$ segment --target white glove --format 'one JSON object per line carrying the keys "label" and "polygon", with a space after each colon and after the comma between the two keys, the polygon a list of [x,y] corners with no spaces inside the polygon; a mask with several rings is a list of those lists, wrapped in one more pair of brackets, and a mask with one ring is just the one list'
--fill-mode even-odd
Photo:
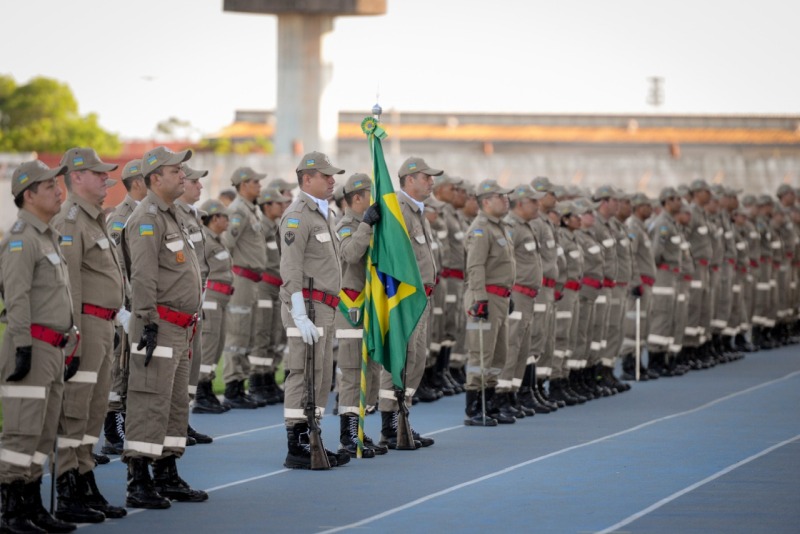
{"label": "white glove", "polygon": [[303,296],[301,292],[296,292],[291,295],[291,304],[292,302],[291,314],[295,324],[299,331],[304,342],[310,345],[319,340],[319,332],[313,322],[308,318],[304,301]]}
{"label": "white glove", "polygon": [[120,324],[123,328],[126,334],[129,334],[129,325],[131,314],[124,306],[118,310],[117,314],[117,318]]}

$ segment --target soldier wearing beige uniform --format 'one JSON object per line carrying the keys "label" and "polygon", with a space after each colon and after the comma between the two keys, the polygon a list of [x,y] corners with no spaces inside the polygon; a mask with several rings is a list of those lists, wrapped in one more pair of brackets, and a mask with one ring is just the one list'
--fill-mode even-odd
{"label": "soldier wearing beige uniform", "polygon": [[[512,289],[512,298],[514,302],[514,310],[509,316],[509,333],[507,358],[499,378],[496,393],[504,398],[500,410],[518,418],[535,415],[537,411],[548,414],[549,408],[539,404],[531,392],[532,381],[529,377],[526,385],[523,381],[530,351],[531,332],[534,318],[533,310],[535,298],[541,285],[542,265],[538,250],[539,246],[534,232],[529,222],[538,216],[538,200],[544,197],[545,193],[536,191],[528,185],[520,185],[510,193],[510,211],[503,221],[508,225],[514,250],[516,266],[516,277]],[[524,384],[527,388],[521,391]]]}
{"label": "soldier wearing beige uniform", "polygon": [[[467,235],[467,287],[464,298],[465,310],[479,328],[489,324],[488,330],[467,329],[467,344],[469,351],[467,368],[465,426],[495,426],[499,423],[508,424],[515,422],[515,417],[501,410],[502,399],[496,391],[500,374],[505,364],[508,347],[508,321],[512,290],[516,275],[514,248],[508,226],[502,219],[509,211],[508,193],[512,190],[500,187],[495,180],[484,180],[476,186],[477,197],[481,211],[469,227]],[[482,411],[485,402],[486,412]]]}
{"label": "soldier wearing beige uniform", "polygon": [[148,194],[141,171],[141,159],[135,159],[128,162],[123,168],[121,178],[127,193],[122,202],[116,206],[106,220],[107,230],[111,238],[116,244],[115,250],[122,266],[124,276],[125,304],[119,311],[117,317],[119,324],[117,331],[120,341],[115,348],[112,366],[112,378],[108,409],[104,423],[104,444],[101,450],[102,454],[121,454],[124,447],[124,427],[128,372],[127,362],[130,354],[130,339],[128,334],[131,304],[131,299],[128,267],[129,259],[124,258],[122,243],[122,234],[128,219],[139,202]]}
{"label": "soldier wearing beige uniform", "polygon": [[[138,341],[131,353],[125,449],[122,460],[128,464],[127,506],[138,508],[168,508],[171,500],[198,502],[208,499],[206,492],[194,490],[178,475],[176,461],[185,451],[189,408],[187,393],[189,382],[191,348],[202,298],[200,267],[189,240],[182,229],[174,202],[183,194],[185,174],[181,166],[192,154],[190,150],[174,153],[162,146],[143,155],[143,173],[150,191],[131,216],[124,231],[124,241],[131,264],[130,270],[133,311],[131,338]],[[154,465],[152,480],[149,471],[150,462]]]}
{"label": "soldier wearing beige uniform", "polygon": [[[405,368],[405,400],[410,405],[413,396],[421,381],[428,352],[427,333],[431,305],[430,298],[435,287],[435,274],[437,269],[432,248],[433,237],[430,225],[424,215],[424,200],[432,193],[433,177],[443,174],[442,170],[430,168],[422,158],[409,157],[401,164],[398,174],[401,191],[396,195],[401,210],[424,287],[429,300],[417,325],[408,341]],[[381,372],[379,395],[379,407],[382,418],[381,440],[379,444],[394,449],[397,445],[397,431],[399,410],[391,375],[384,368]],[[431,438],[423,437],[412,429],[414,442],[417,448],[431,446],[435,441]]]}
{"label": "soldier wearing beige uniform", "polygon": [[[279,225],[281,253],[280,272],[282,283],[280,291],[282,321],[287,331],[289,353],[284,366],[289,372],[285,382],[284,417],[287,432],[288,450],[284,466],[290,468],[309,469],[311,465],[308,418],[305,409],[309,393],[306,389],[306,373],[313,373],[315,417],[323,417],[332,377],[334,319],[337,312],[341,287],[341,273],[338,242],[335,236],[332,213],[327,200],[331,196],[335,182],[332,176],[345,172],[333,166],[327,156],[317,151],[304,155],[296,170],[301,192],[283,215]],[[349,462],[349,454],[345,453],[327,453],[332,468]],[[306,369],[307,344],[314,347],[313,369]],[[310,305],[314,305],[314,322],[309,318],[308,311]],[[309,291],[309,278],[314,280],[313,292]]]}
{"label": "soldier wearing beige uniform", "polygon": [[202,351],[197,388],[192,413],[221,413],[230,409],[223,406],[213,392],[212,385],[216,368],[224,346],[225,338],[225,311],[233,291],[233,283],[232,264],[230,254],[222,242],[220,236],[228,227],[228,218],[223,204],[215,200],[208,200],[201,205],[203,224],[205,258],[209,271],[202,307],[201,347]]}
{"label": "soldier wearing beige uniform", "polygon": [[[260,181],[267,175],[257,173],[247,166],[233,171],[231,181],[237,191],[237,198],[228,206],[229,228],[222,236],[223,243],[228,247],[233,259],[234,291],[226,312],[226,343],[223,355],[223,370],[225,386],[224,405],[233,408],[253,409],[260,405],[266,407],[266,401],[257,402],[245,393],[245,383],[251,368],[250,356],[261,358],[253,353],[258,325],[256,316],[259,304],[258,290],[267,261],[266,240],[262,223],[263,215],[256,203],[260,190]],[[268,306],[266,299],[261,305]],[[254,360],[255,365],[260,360]]]}
{"label": "soldier wearing beige uniform", "polygon": [[114,249],[117,245],[109,236],[102,207],[109,186],[117,182],[108,179],[108,171],[116,169],[116,165],[103,163],[92,148],[72,148],[63,155],[62,162],[68,169],[65,179],[69,195],[52,223],[61,234],[61,250],[67,261],[73,305],[73,319],[83,338],[65,375],[64,399],[60,418],[58,444],[59,454],[57,486],[59,495],[57,517],[70,522],[101,522],[107,517],[119,518],[126,515],[125,509],[109,505],[97,489],[93,471],[95,464],[91,451],[96,443],[107,411],[115,337],[115,316],[124,303],[123,271]]}
{"label": "soldier wearing beige uniform", "polygon": [[259,403],[273,405],[283,400],[283,393],[277,386],[275,380],[275,370],[283,355],[277,348],[282,339],[283,328],[281,324],[279,290],[282,283],[280,275],[280,252],[278,242],[278,223],[286,208],[291,201],[291,197],[285,196],[275,187],[263,189],[257,201],[263,216],[261,222],[266,243],[267,258],[265,268],[261,275],[261,282],[258,286],[258,305],[256,311],[255,340],[252,352],[248,358],[252,366],[249,382],[250,395]]}
{"label": "soldier wearing beige uniform", "polygon": [[0,351],[0,389],[3,399],[3,443],[0,452],[0,497],[2,508],[0,527],[4,532],[71,532],[76,526],[54,518],[43,508],[40,491],[44,465],[53,451],[62,401],[64,373],[64,345],[73,324],[72,309],[66,261],[59,251],[59,234],[49,222],[58,214],[63,196],[56,177],[66,172],[66,165],[51,169],[39,160],[22,163],[13,173],[11,179],[11,193],[19,210],[17,219],[0,244],[0,294],[5,306],[0,318],[7,326]]}
{"label": "soldier wearing beige uniform", "polygon": [[[375,209],[370,209],[371,179],[365,174],[357,173],[348,178],[343,187],[345,209],[336,226],[336,234],[339,241],[342,273],[342,288],[340,294],[347,300],[341,301],[335,317],[336,336],[339,340],[338,357],[338,367],[341,371],[339,390],[340,447],[353,457],[357,456],[358,440],[358,422],[360,395],[364,309],[362,304],[366,277],[366,256],[372,235],[372,227],[377,221]],[[380,365],[370,359],[368,364],[366,389],[368,399],[375,396],[380,375]],[[388,452],[388,448],[378,446],[365,433],[362,457],[369,458]],[[354,307],[345,306],[343,302],[350,302]]]}

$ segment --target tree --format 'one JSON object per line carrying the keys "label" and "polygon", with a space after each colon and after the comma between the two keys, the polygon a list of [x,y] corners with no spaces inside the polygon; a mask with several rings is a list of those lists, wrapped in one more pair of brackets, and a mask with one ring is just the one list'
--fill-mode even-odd
{"label": "tree", "polygon": [[120,142],[117,136],[106,131],[99,125],[97,115],[92,112],[82,117],[78,112],[78,104],[69,86],[56,80],[43,77],[34,78],[24,85],[18,85],[11,77],[0,75],[0,151],[18,152],[29,151],[59,153],[76,146],[91,146],[100,154],[114,155],[120,151]]}

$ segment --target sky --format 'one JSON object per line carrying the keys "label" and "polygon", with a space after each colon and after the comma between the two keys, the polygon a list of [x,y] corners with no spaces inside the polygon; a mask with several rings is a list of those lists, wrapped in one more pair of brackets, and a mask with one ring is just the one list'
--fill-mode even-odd
{"label": "sky", "polygon": [[[328,43],[334,69],[331,91],[340,110],[370,110],[378,94],[383,110],[416,111],[467,111],[537,113],[589,113],[800,114],[800,71],[797,67],[797,22],[800,18],[800,2],[726,0],[548,0],[387,0],[388,10],[383,17],[338,17]],[[171,117],[188,120],[199,133],[213,133],[233,121],[235,109],[273,109],[276,103],[277,17],[222,12],[222,0],[0,0],[0,71],[23,83],[35,76],[47,76],[68,83],[78,99],[81,113],[96,112],[103,127],[126,138],[151,138],[157,123]],[[647,105],[648,79],[654,75],[665,79],[665,103],[657,109]]]}

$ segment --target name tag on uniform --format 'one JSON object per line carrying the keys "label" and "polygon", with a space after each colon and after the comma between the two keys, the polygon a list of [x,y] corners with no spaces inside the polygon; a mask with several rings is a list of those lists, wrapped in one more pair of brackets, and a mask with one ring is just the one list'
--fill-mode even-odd
{"label": "name tag on uniform", "polygon": [[415,239],[417,243],[422,244],[426,243],[426,239],[424,235],[420,234],[418,235],[416,235],[414,239]]}
{"label": "name tag on uniform", "polygon": [[552,240],[547,240],[546,243],[547,248],[553,248],[555,245],[555,241],[551,239]]}
{"label": "name tag on uniform", "polygon": [[607,248],[611,248],[615,243],[613,239],[609,238],[602,240],[602,245]]}
{"label": "name tag on uniform", "polygon": [[106,238],[102,238],[96,241],[97,245],[103,250],[105,250],[109,248],[109,240]]}
{"label": "name tag on uniform", "polygon": [[683,250],[688,250],[690,249],[690,245],[688,242],[684,242],[680,244],[680,249]]}
{"label": "name tag on uniform", "polygon": [[576,250],[573,250],[569,252],[569,256],[574,259],[576,259],[580,258],[580,251]]}
{"label": "name tag on uniform", "polygon": [[736,249],[742,251],[740,250],[745,250],[746,246],[745,242],[737,242],[736,245]]}
{"label": "name tag on uniform", "polygon": [[464,236],[464,233],[461,231],[454,233],[454,238],[458,240],[463,240]]}
{"label": "name tag on uniform", "polygon": [[431,249],[434,250],[438,250],[439,246],[437,242],[432,242],[431,245]]}
{"label": "name tag on uniform", "polygon": [[564,251],[563,247],[559,246],[557,248],[557,255],[560,256],[564,256]]}
{"label": "name tag on uniform", "polygon": [[753,231],[749,233],[749,237],[752,239],[756,239],[760,236],[759,235],[757,232]]}
{"label": "name tag on uniform", "polygon": [[202,234],[199,232],[195,232],[190,235],[190,237],[191,241],[196,243],[202,241]]}
{"label": "name tag on uniform", "polygon": [[217,253],[216,253],[214,257],[218,260],[224,260],[230,257],[230,256],[227,250],[223,250]]}
{"label": "name tag on uniform", "polygon": [[681,241],[680,236],[675,235],[670,238],[670,241],[674,244],[679,244]]}
{"label": "name tag on uniform", "polygon": [[46,255],[47,259],[54,265],[57,265],[61,262],[60,257],[57,253],[53,252]]}
{"label": "name tag on uniform", "polygon": [[531,242],[526,242],[524,245],[525,250],[529,251],[533,251],[536,250],[536,242],[534,241],[529,241]]}
{"label": "name tag on uniform", "polygon": [[315,235],[315,238],[320,242],[324,243],[329,242],[331,241],[331,237],[329,233],[320,233]]}
{"label": "name tag on uniform", "polygon": [[440,239],[445,239],[448,235],[448,234],[447,230],[441,230],[437,232],[437,237]]}
{"label": "name tag on uniform", "polygon": [[697,228],[697,232],[701,235],[706,235],[708,232],[708,228],[705,226],[701,226]]}
{"label": "name tag on uniform", "polygon": [[724,233],[724,237],[727,239],[731,239],[733,236],[733,232],[731,231],[727,231]]}
{"label": "name tag on uniform", "polygon": [[165,244],[168,249],[173,252],[177,252],[183,250],[184,246],[184,242],[181,240],[175,240],[177,241],[166,242]]}
{"label": "name tag on uniform", "polygon": [[648,248],[652,247],[651,246],[651,242],[649,239],[645,238],[643,241],[644,246]]}
{"label": "name tag on uniform", "polygon": [[501,238],[497,239],[498,246],[505,247],[507,244],[507,240],[505,238]]}
{"label": "name tag on uniform", "polygon": [[274,241],[271,241],[267,242],[267,248],[270,250],[277,250],[278,248],[277,243]]}
{"label": "name tag on uniform", "polygon": [[590,247],[589,246],[588,251],[589,253],[595,255],[599,253],[600,253],[600,247],[596,245],[594,245]]}
{"label": "name tag on uniform", "polygon": [[619,241],[619,243],[624,247],[625,247],[629,246],[630,242],[627,238],[624,238]]}

